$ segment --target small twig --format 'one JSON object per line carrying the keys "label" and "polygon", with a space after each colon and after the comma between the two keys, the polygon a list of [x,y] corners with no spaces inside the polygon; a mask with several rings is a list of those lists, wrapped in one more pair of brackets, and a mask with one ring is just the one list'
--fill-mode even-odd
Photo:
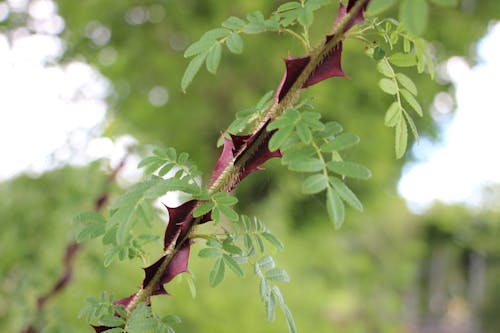
{"label": "small twig", "polygon": [[[74,269],[74,264],[77,254],[83,249],[82,245],[72,240],[66,247],[62,264],[63,266],[63,271],[51,289],[37,299],[37,308],[36,312],[37,314],[41,313],[46,303],[64,290],[72,280]],[[118,174],[124,166],[129,155],[125,155],[119,164],[113,169],[106,182],[106,188],[100,196],[94,202],[95,211],[101,212],[109,200],[110,185],[115,181]],[[30,323],[26,328],[21,331],[21,333],[37,333],[40,331],[35,327],[34,323]]]}

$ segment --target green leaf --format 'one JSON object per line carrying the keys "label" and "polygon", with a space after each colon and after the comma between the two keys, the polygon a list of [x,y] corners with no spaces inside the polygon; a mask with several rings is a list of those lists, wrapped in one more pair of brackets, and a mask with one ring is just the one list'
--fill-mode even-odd
{"label": "green leaf", "polygon": [[283,250],[284,249],[284,245],[277,237],[272,234],[268,232],[263,232],[262,235],[263,237],[277,249],[279,250]]}
{"label": "green leaf", "polygon": [[255,34],[263,32],[267,29],[266,28],[264,24],[256,23],[249,23],[247,24],[246,24],[243,30],[245,33],[250,34]]}
{"label": "green leaf", "polygon": [[76,223],[89,224],[94,224],[96,223],[101,224],[105,224],[106,220],[103,215],[95,211],[88,211],[86,212],[80,213],[76,215],[72,220]]}
{"label": "green leaf", "polygon": [[231,221],[238,221],[239,217],[238,213],[234,210],[231,208],[227,206],[218,206],[218,208],[222,214],[223,214]]}
{"label": "green leaf", "polygon": [[106,326],[112,327],[119,326],[124,324],[124,320],[122,318],[114,316],[115,315],[103,315],[99,320],[100,324]]}
{"label": "green leaf", "polygon": [[279,30],[280,26],[278,20],[279,19],[275,17],[271,17],[273,18],[264,21],[265,30],[275,32]]}
{"label": "green leaf", "polygon": [[265,249],[264,244],[261,238],[258,234],[255,234],[254,236],[255,242],[256,242],[260,252],[264,252]]}
{"label": "green leaf", "polygon": [[93,223],[95,224],[86,225],[75,237],[76,242],[81,242],[87,238],[92,239],[100,236],[104,234],[105,230],[106,224],[102,223]]}
{"label": "green leaf", "polygon": [[404,115],[406,119],[408,125],[412,133],[416,140],[419,140],[419,137],[418,132],[413,120],[410,115],[406,112],[404,112]]}
{"label": "green leaf", "polygon": [[385,61],[387,60],[382,60],[378,62],[376,67],[379,72],[380,73],[385,76],[391,78],[393,77],[393,71],[389,64]]}
{"label": "green leaf", "polygon": [[408,53],[403,53],[399,52],[393,54],[389,57],[389,61],[396,66],[401,67],[411,67],[416,65],[416,58],[414,54]]}
{"label": "green leaf", "polygon": [[248,234],[244,234],[243,237],[244,244],[247,250],[250,251],[254,248],[253,243],[251,238]]}
{"label": "green leaf", "polygon": [[203,53],[207,51],[211,48],[214,43],[214,40],[206,39],[199,39],[201,40],[195,42],[188,47],[185,51],[184,53],[184,57],[186,58]]}
{"label": "green leaf", "polygon": [[237,262],[230,256],[224,253],[222,257],[226,265],[234,272],[239,276],[242,277],[244,276],[244,272],[243,271]]}
{"label": "green leaf", "polygon": [[412,108],[418,115],[422,117],[423,116],[423,112],[422,108],[418,102],[415,98],[410,92],[405,89],[402,89],[400,92],[404,99]]}
{"label": "green leaf", "polygon": [[396,127],[395,136],[395,150],[396,156],[398,159],[402,157],[406,151],[408,135],[406,122],[404,118],[400,118],[400,120]]}
{"label": "green leaf", "polygon": [[292,313],[291,312],[288,307],[284,304],[282,304],[281,307],[283,313],[284,313],[288,328],[289,333],[297,333],[296,325],[295,324]]}
{"label": "green leaf", "polygon": [[416,35],[421,35],[425,30],[427,26],[428,16],[428,5],[426,0],[403,0],[400,6],[399,16],[400,20],[404,25],[408,31]]}
{"label": "green leaf", "polygon": [[170,325],[179,324],[182,322],[181,318],[178,316],[174,314],[171,314],[166,316],[161,319],[162,322]]}
{"label": "green leaf", "polygon": [[256,105],[256,109],[261,110],[267,107],[272,101],[272,99],[274,92],[272,89],[271,91],[269,91],[263,96],[261,98],[257,104]]}
{"label": "green leaf", "polygon": [[332,161],[327,163],[327,168],[331,171],[347,177],[363,179],[367,179],[371,177],[371,171],[364,166],[354,162],[344,161]]}
{"label": "green leaf", "polygon": [[224,262],[222,258],[218,258],[220,259],[217,259],[212,269],[209,274],[209,284],[211,287],[215,287],[222,282],[222,281],[224,277],[224,270],[225,272],[224,266]]}
{"label": "green leaf", "polygon": [[243,41],[241,37],[240,37],[238,33],[233,32],[228,38],[226,41],[226,46],[228,47],[229,51],[233,53],[238,54],[242,53],[243,49]]}
{"label": "green leaf", "polygon": [[211,211],[213,209],[214,205],[213,201],[207,201],[209,202],[204,202],[200,204],[194,209],[193,213],[193,217],[199,217],[204,215]]}
{"label": "green leaf", "polygon": [[145,175],[149,175],[153,173],[161,167],[164,163],[164,161],[162,160],[158,160],[155,162],[151,163],[146,167],[144,169],[144,173]]}
{"label": "green leaf", "polygon": [[341,226],[345,218],[345,207],[340,198],[330,186],[327,189],[326,201],[327,211],[330,218],[334,224],[337,229]]}
{"label": "green leaf", "polygon": [[158,171],[158,175],[161,177],[165,176],[168,172],[172,170],[175,165],[174,163],[167,163]]}
{"label": "green leaf", "polygon": [[301,122],[297,124],[296,129],[297,134],[300,140],[304,143],[310,143],[312,139],[312,135],[310,130],[306,123]]}
{"label": "green leaf", "polygon": [[231,16],[222,23],[222,26],[229,29],[234,30],[239,30],[243,28],[245,26],[246,22],[243,20],[237,17]]}
{"label": "green leaf", "polygon": [[[179,154],[177,162],[178,164],[183,165],[187,162],[189,158],[189,154],[185,152],[183,152]],[[221,45],[219,44],[218,44],[219,46]]]}
{"label": "green leaf", "polygon": [[220,222],[220,212],[219,207],[214,207],[211,214],[212,219],[215,225],[218,225]]}
{"label": "green leaf", "polygon": [[[102,332],[109,333],[122,333],[124,332],[123,328],[119,327],[116,327],[109,329],[105,331]],[[108,326],[107,324],[106,326]]]}
{"label": "green leaf", "polygon": [[[167,149],[160,148],[156,147],[158,148],[154,148],[152,152],[153,154],[164,159],[166,159],[168,158]],[[169,149],[171,149],[170,147]]]}
{"label": "green leaf", "polygon": [[401,73],[397,73],[396,76],[397,79],[399,83],[411,93],[414,95],[417,95],[418,93],[417,87],[416,86],[414,82],[407,76]]}
{"label": "green leaf", "polygon": [[200,256],[198,257],[209,258],[217,258],[221,256],[221,252],[220,249],[211,247],[207,247],[209,248],[204,248],[200,250],[198,254]]}
{"label": "green leaf", "polygon": [[295,160],[291,162],[290,163],[288,167],[291,171],[304,172],[316,172],[320,171],[324,168],[324,164],[323,161],[317,158],[305,158],[301,160]]}
{"label": "green leaf", "polygon": [[275,319],[275,312],[276,302],[275,297],[273,293],[271,293],[268,299],[267,298],[265,302],[266,310],[266,318],[268,322],[273,322]]}
{"label": "green leaf", "polygon": [[391,95],[395,95],[396,94],[398,90],[396,85],[394,81],[390,79],[386,78],[384,78],[379,81],[379,87],[386,93]]}
{"label": "green leaf", "polygon": [[280,5],[276,11],[279,12],[283,12],[298,8],[301,6],[299,2],[295,2],[295,1],[293,2],[288,2],[281,5]]}
{"label": "green leaf", "polygon": [[298,14],[297,16],[297,20],[302,26],[307,27],[311,26],[314,20],[314,16],[313,11],[306,7],[306,8],[299,9],[297,10]]}
{"label": "green leaf", "polygon": [[351,147],[357,144],[360,140],[358,136],[352,133],[343,133],[337,137],[333,140],[322,145],[321,147],[321,151],[325,152],[340,151]]}
{"label": "green leaf", "polygon": [[274,268],[275,267],[275,263],[273,258],[271,256],[267,255],[257,261],[256,266],[257,266],[259,270],[266,271]]}
{"label": "green leaf", "polygon": [[204,33],[204,34],[201,39],[203,40],[206,39],[212,40],[212,42],[213,42],[218,39],[228,37],[231,32],[231,30],[224,28],[214,28]]}
{"label": "green leaf", "polygon": [[111,217],[110,222],[118,219],[118,228],[116,234],[116,240],[117,244],[124,244],[125,241],[129,234],[129,232],[132,227],[134,220],[135,206],[125,206],[127,207],[122,207]]}
{"label": "green leaf", "polygon": [[220,43],[216,43],[209,52],[207,57],[206,60],[206,67],[209,72],[213,74],[215,74],[216,73],[220,63],[221,55],[222,51],[222,47]]}
{"label": "green leaf", "polygon": [[185,71],[183,77],[181,81],[181,87],[183,92],[185,92],[187,88],[192,81],[195,76],[198,72],[201,66],[205,60],[207,56],[207,52],[203,52],[205,53],[200,54],[191,60],[191,61]]}
{"label": "green leaf", "polygon": [[374,48],[372,58],[377,61],[383,59],[385,57],[386,53],[384,49],[378,46]]}
{"label": "green leaf", "polygon": [[169,159],[169,160],[173,161],[177,160],[177,153],[175,149],[171,147],[167,149],[165,153]]}
{"label": "green leaf", "polygon": [[231,254],[240,256],[244,253],[243,252],[238,246],[234,245],[234,244],[230,238],[227,238],[223,243],[223,249],[227,252]]}
{"label": "green leaf", "polygon": [[343,127],[338,123],[333,121],[325,124],[325,127],[321,134],[324,137],[335,136],[339,134],[343,131]]}
{"label": "green leaf", "polygon": [[316,152],[314,147],[310,145],[305,145],[299,144],[297,145],[289,146],[282,149],[283,157],[282,159],[284,164],[287,164],[292,163],[295,161],[310,157],[310,156],[315,154]]}
{"label": "green leaf", "polygon": [[234,196],[233,196],[226,192],[219,192],[215,194],[213,198],[215,202],[217,202],[218,205],[222,205],[227,206],[236,204],[238,201],[238,199]]}
{"label": "green leaf", "polygon": [[278,268],[274,268],[269,270],[265,273],[265,278],[268,280],[276,282],[289,282],[290,280],[288,275],[284,269]]}
{"label": "green leaf", "polygon": [[255,11],[250,13],[246,16],[248,21],[254,23],[263,23],[265,19],[263,14],[259,11]]}
{"label": "green leaf", "polygon": [[300,118],[300,114],[297,110],[291,109],[287,109],[283,115],[279,118],[273,121],[267,126],[267,130],[269,131],[286,127],[295,126],[295,122]]}
{"label": "green leaf", "polygon": [[292,126],[281,127],[278,131],[274,133],[269,141],[269,148],[272,152],[278,149],[285,143],[292,133],[294,128],[293,124]]}
{"label": "green leaf", "polygon": [[401,111],[397,102],[393,102],[386,111],[384,120],[384,124],[389,127],[394,127],[399,121],[401,117]]}
{"label": "green leaf", "polygon": [[430,2],[436,5],[446,7],[453,7],[457,6],[458,2],[458,0],[430,0]]}
{"label": "green leaf", "polygon": [[366,11],[366,15],[369,16],[376,16],[392,7],[396,2],[398,0],[373,0],[371,1],[370,1]]}
{"label": "green leaf", "polygon": [[163,163],[163,159],[159,159],[158,156],[149,156],[140,161],[140,162],[137,166],[137,168],[141,168],[146,166],[152,163],[154,163],[158,161],[162,161]]}
{"label": "green leaf", "polygon": [[104,259],[104,265],[105,267],[109,267],[109,266],[115,259],[118,256],[120,249],[119,247],[111,247],[105,252]]}
{"label": "green leaf", "polygon": [[[144,198],[149,199],[155,199],[163,195],[168,192],[173,191],[179,191],[194,195],[199,194],[200,190],[199,186],[195,183],[190,182],[190,180],[186,177],[182,178],[184,179],[175,178],[161,179],[157,179],[156,183],[148,189],[144,195]],[[182,170],[179,171],[182,172]]]}
{"label": "green leaf", "polygon": [[359,199],[357,197],[352,191],[344,182],[339,179],[335,177],[329,177],[330,184],[334,187],[333,188],[340,197],[347,203],[354,208],[359,211],[363,211],[363,206]]}
{"label": "green leaf", "polygon": [[327,177],[323,174],[316,174],[306,178],[303,183],[302,190],[305,194],[314,194],[323,191],[328,185],[328,181]]}
{"label": "green leaf", "polygon": [[411,41],[409,39],[405,38],[403,40],[403,49],[405,53],[409,53],[411,50]]}
{"label": "green leaf", "polygon": [[399,36],[398,32],[395,31],[391,33],[390,38],[390,43],[391,47],[396,44],[397,44],[398,40],[399,40]]}

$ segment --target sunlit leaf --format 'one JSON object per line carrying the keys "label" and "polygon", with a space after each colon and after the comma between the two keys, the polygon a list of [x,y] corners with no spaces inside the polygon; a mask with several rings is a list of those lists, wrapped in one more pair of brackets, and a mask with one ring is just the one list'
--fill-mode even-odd
{"label": "sunlit leaf", "polygon": [[317,174],[310,176],[305,179],[303,183],[302,190],[305,194],[314,194],[323,191],[328,185],[328,179],[325,175],[321,173],[322,174]]}
{"label": "sunlit leaf", "polygon": [[327,166],[329,170],[344,176],[349,177],[363,179],[367,179],[371,177],[371,173],[369,169],[360,164],[354,162],[344,161],[332,161],[327,163]]}
{"label": "sunlit leaf", "polygon": [[396,94],[398,90],[396,85],[394,81],[388,78],[384,78],[380,80],[378,84],[381,89],[385,92],[391,95],[395,95]]}
{"label": "sunlit leaf", "polygon": [[386,111],[384,120],[384,124],[389,127],[393,127],[397,125],[401,116],[401,110],[398,103],[397,102],[393,102]]}
{"label": "sunlit leaf", "polygon": [[242,53],[243,49],[243,41],[239,34],[233,32],[228,38],[226,41],[226,44],[230,52],[237,54]]}
{"label": "sunlit leaf", "polygon": [[306,158],[299,160],[295,160],[289,164],[289,169],[293,171],[302,172],[316,172],[322,170],[324,167],[324,162],[321,160],[317,158]]}
{"label": "sunlit leaf", "polygon": [[200,257],[207,258],[217,258],[221,256],[221,252],[220,249],[211,247],[207,247],[209,248],[204,248],[200,250],[198,254]]}
{"label": "sunlit leaf", "polygon": [[234,272],[241,277],[245,276],[243,271],[237,262],[230,256],[224,253],[222,257],[226,265]]}
{"label": "sunlit leaf", "polygon": [[400,20],[404,25],[408,31],[416,35],[421,35],[425,30],[427,26],[428,16],[428,5],[426,0],[402,0],[400,7],[399,16]]}
{"label": "sunlit leaf", "polygon": [[245,25],[247,23],[243,20],[237,17],[231,16],[222,23],[222,26],[229,29],[233,30],[237,30],[242,29]]}
{"label": "sunlit leaf", "polygon": [[345,210],[343,202],[340,198],[330,186],[327,189],[326,201],[327,211],[330,218],[334,224],[336,228],[339,228],[342,224],[345,218]]}
{"label": "sunlit leaf", "polygon": [[410,92],[405,89],[402,89],[400,92],[404,99],[412,108],[419,116],[423,116],[423,112],[422,108],[418,102],[415,98]]}
{"label": "sunlit leaf", "polygon": [[265,278],[268,280],[276,282],[289,282],[289,277],[285,270],[284,270],[280,268],[275,268],[268,270],[265,274]]}
{"label": "sunlit leaf", "polygon": [[394,65],[400,67],[411,67],[416,65],[416,56],[410,53],[403,53],[399,52],[393,54],[389,57],[389,61]]}
{"label": "sunlit leaf", "polygon": [[406,150],[408,137],[406,121],[405,122],[404,118],[400,118],[400,122],[396,125],[395,138],[395,148],[396,156],[397,158],[401,158],[404,154]]}
{"label": "sunlit leaf", "polygon": [[352,133],[343,133],[338,136],[333,140],[322,145],[320,149],[324,152],[340,151],[351,147],[357,144],[360,140],[358,136]]}
{"label": "sunlit leaf", "polygon": [[203,53],[198,55],[194,58],[191,61],[185,71],[183,77],[181,81],[181,87],[184,93],[186,89],[192,81],[195,76],[198,72],[201,66],[205,60],[207,56],[206,52]]}
{"label": "sunlit leaf", "polygon": [[330,184],[334,187],[333,188],[340,197],[347,203],[354,208],[359,211],[363,211],[363,206],[359,199],[357,197],[352,191],[344,182],[339,179],[335,177],[329,177]]}
{"label": "sunlit leaf", "polygon": [[206,59],[206,65],[207,69],[210,73],[214,74],[216,73],[220,63],[222,50],[222,47],[220,43],[216,43],[213,47],[209,52]]}
{"label": "sunlit leaf", "polygon": [[222,258],[218,258],[220,259],[217,259],[212,269],[209,274],[209,283],[211,287],[215,287],[223,281],[225,268],[224,267],[224,262]]}
{"label": "sunlit leaf", "polygon": [[418,91],[416,86],[414,82],[407,76],[401,73],[397,73],[396,76],[397,79],[399,83],[411,93],[411,94],[416,95],[418,94]]}

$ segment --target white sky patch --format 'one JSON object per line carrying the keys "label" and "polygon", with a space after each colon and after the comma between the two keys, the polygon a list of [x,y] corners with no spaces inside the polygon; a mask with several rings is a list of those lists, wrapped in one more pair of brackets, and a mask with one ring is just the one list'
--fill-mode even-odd
{"label": "white sky patch", "polygon": [[39,173],[68,162],[79,164],[88,163],[89,159],[102,157],[103,149],[97,151],[94,145],[86,146],[104,120],[107,107],[105,100],[110,90],[110,83],[96,70],[84,62],[75,61],[63,66],[48,65],[60,57],[64,51],[63,41],[57,36],[64,28],[64,20],[58,16],[55,3],[50,0],[33,0],[28,7],[28,1],[10,0],[9,4],[12,11],[29,11],[30,17],[28,24],[35,33],[22,27],[10,32],[9,36],[0,33],[0,154],[2,162],[0,166],[0,180],[12,177],[22,172]]}
{"label": "white sky patch", "polygon": [[410,208],[420,211],[428,207],[435,201],[441,201],[447,203],[464,203],[475,206],[481,204],[482,189],[486,186],[500,183],[500,51],[500,22],[492,25],[487,36],[478,43],[479,64],[470,69],[464,59],[456,57],[449,59],[446,65],[448,75],[455,87],[457,105],[452,120],[443,126],[443,142],[433,145],[424,140],[413,147],[413,151],[420,161],[407,166],[398,187],[400,193],[408,202]]}

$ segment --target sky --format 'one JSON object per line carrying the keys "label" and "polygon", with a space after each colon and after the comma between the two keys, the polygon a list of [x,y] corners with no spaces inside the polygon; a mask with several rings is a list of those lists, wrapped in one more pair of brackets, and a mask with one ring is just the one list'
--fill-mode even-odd
{"label": "sky", "polygon": [[[74,61],[64,66],[54,65],[64,52],[64,42],[57,36],[64,30],[65,20],[57,15],[57,8],[53,0],[11,0],[0,3],[0,22],[6,19],[12,11],[27,11],[30,16],[28,24],[36,33],[31,33],[25,28],[16,29],[10,39],[0,32],[0,154],[2,162],[0,166],[0,181],[14,177],[23,172],[35,175],[67,163],[81,165],[98,158],[109,157],[119,160],[128,145],[134,142],[133,138],[125,137],[113,142],[109,139],[101,137],[106,115],[106,98],[112,91],[112,84],[94,68],[85,63],[84,59]],[[482,187],[500,183],[500,156],[497,152],[500,145],[500,105],[497,101],[500,84],[500,23],[491,25],[487,36],[478,43],[477,49],[479,60],[472,68],[463,58],[453,57],[440,66],[442,77],[453,83],[453,89],[437,95],[431,108],[426,113],[434,118],[442,132],[439,141],[435,142],[423,138],[411,149],[416,161],[406,164],[397,190],[407,201],[410,208],[416,212],[426,210],[435,200],[452,203],[480,204]],[[162,105],[168,101],[168,92],[161,87],[154,87],[149,95],[152,105]],[[105,43],[112,33],[101,27],[89,27],[89,37],[97,43]],[[108,53],[104,60],[113,62]],[[133,175],[132,166],[126,174]]]}
{"label": "sky", "polygon": [[417,211],[426,209],[435,201],[441,201],[449,204],[462,203],[472,206],[481,206],[482,190],[485,186],[499,185],[500,181],[500,104],[498,100],[500,89],[500,23],[491,24],[487,36],[480,40],[477,46],[478,63],[471,68],[463,58],[451,57],[443,66],[443,72],[453,84],[453,91],[438,94],[430,111],[441,131],[439,142],[433,143],[425,139],[413,146],[413,152],[416,157],[416,162],[407,164],[398,186],[399,193],[405,198],[412,209]]}

